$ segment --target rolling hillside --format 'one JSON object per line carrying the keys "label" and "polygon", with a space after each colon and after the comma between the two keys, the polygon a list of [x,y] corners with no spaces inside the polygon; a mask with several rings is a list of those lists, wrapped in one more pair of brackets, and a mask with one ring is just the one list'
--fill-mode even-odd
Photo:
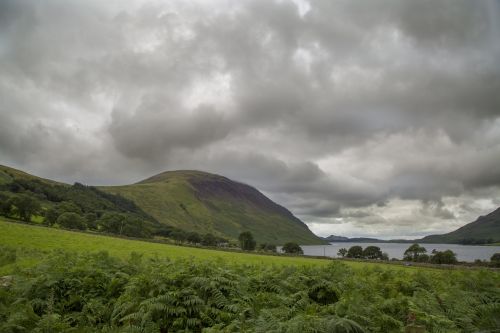
{"label": "rolling hillside", "polygon": [[325,242],[313,234],[306,225],[285,208],[275,203],[251,186],[236,182],[224,177],[199,171],[172,171],[162,173],[132,185],[105,187],[100,188],[114,194],[118,194],[135,202],[139,207],[162,223],[190,231],[202,232],[212,232],[219,235],[233,238],[237,238],[240,232],[249,231],[253,233],[257,241],[279,244],[289,241],[293,241],[303,244],[321,244]]}
{"label": "rolling hillside", "polygon": [[51,180],[38,177],[17,169],[2,165],[0,165],[0,185],[9,183],[16,179],[25,180],[36,180],[46,184],[53,185],[66,185],[61,183]]}
{"label": "rolling hillside", "polygon": [[[211,233],[227,238],[236,239],[241,231],[251,231],[258,243],[271,243],[279,245],[292,240],[302,244],[321,244],[326,243],[311,232],[306,225],[285,208],[273,202],[251,186],[232,181],[224,177],[197,171],[179,171],[167,172],[151,177],[136,184],[121,186],[93,187],[80,184],[69,185],[37,177],[16,169],[0,165],[0,203],[19,194],[25,194],[39,201],[42,207],[42,215],[50,209],[61,207],[62,203],[74,203],[78,206],[77,213],[81,215],[96,213],[98,219],[107,212],[125,214],[130,217],[140,217],[147,224],[148,234],[164,225],[188,231],[194,231],[200,234]],[[37,216],[36,220],[43,221],[43,216]]]}
{"label": "rolling hillside", "polygon": [[500,242],[500,208],[499,208],[485,216],[480,216],[477,220],[466,225],[450,233],[439,235],[430,235],[425,237],[418,241],[426,243],[464,243],[464,240],[491,240],[494,242]]}

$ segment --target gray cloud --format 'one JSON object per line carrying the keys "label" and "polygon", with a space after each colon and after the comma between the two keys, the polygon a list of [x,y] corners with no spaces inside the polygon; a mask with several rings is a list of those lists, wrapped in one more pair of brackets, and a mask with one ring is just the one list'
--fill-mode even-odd
{"label": "gray cloud", "polygon": [[41,2],[24,0],[0,2],[0,157],[2,162],[60,180],[94,183],[128,183],[168,169],[193,168],[216,172],[254,185],[304,219],[317,232],[328,234],[338,231],[355,235],[414,235],[420,232],[440,232],[449,230],[500,204],[500,42],[500,5],[495,1],[381,1],[374,3],[323,0],[215,2],[101,1],[70,2],[54,0]]}

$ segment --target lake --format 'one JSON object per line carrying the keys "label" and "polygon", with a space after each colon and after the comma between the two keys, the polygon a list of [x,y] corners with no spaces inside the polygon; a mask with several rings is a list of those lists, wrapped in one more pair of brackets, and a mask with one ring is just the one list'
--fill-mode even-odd
{"label": "lake", "polygon": [[[305,245],[301,246],[305,255],[318,256],[338,257],[337,253],[340,248],[344,248],[348,249],[352,246],[358,245],[364,248],[371,245],[380,247],[382,251],[387,253],[390,258],[402,259],[405,251],[411,244],[407,243],[364,243],[342,242],[340,243],[332,243],[329,245]],[[443,251],[449,249],[456,253],[458,261],[463,261],[472,262],[477,259],[485,260],[489,260],[494,253],[500,252],[500,246],[471,246],[452,244],[419,244],[427,249],[429,256],[434,248],[439,251]]]}

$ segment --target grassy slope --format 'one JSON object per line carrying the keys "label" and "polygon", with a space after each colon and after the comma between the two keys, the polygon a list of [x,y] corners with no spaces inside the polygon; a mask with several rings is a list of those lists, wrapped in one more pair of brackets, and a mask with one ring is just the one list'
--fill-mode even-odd
{"label": "grassy slope", "polygon": [[12,181],[12,177],[8,174],[4,172],[4,171],[0,169],[0,185],[10,183]]}
{"label": "grassy slope", "polygon": [[0,166],[0,184],[7,183],[11,182],[13,178],[31,180],[36,179],[49,184],[68,185],[62,183],[47,179],[41,178],[19,170],[7,166],[1,165]]}
{"label": "grassy slope", "polygon": [[[302,223],[291,216],[287,216],[275,210],[264,210],[241,197],[221,196],[214,194],[218,189],[210,189],[208,194],[201,198],[199,192],[192,184],[193,179],[206,181],[215,183],[223,181],[227,183],[231,181],[223,177],[196,171],[177,171],[160,174],[137,184],[122,186],[102,187],[100,188],[115,194],[119,194],[134,201],[141,208],[162,223],[178,227],[186,230],[204,233],[210,232],[235,239],[243,231],[251,231],[254,235],[258,242],[267,242],[277,244],[282,244],[288,241],[293,241],[303,244],[323,244],[322,240],[317,237]],[[239,186],[242,184],[231,182],[231,186]]]}
{"label": "grassy slope", "polygon": [[[12,223],[5,219],[0,217],[0,244],[23,249],[23,253],[30,254],[19,258],[16,265],[25,266],[32,266],[47,251],[61,249],[69,251],[84,252],[108,251],[110,255],[122,258],[128,258],[132,252],[140,253],[147,257],[191,258],[195,260],[220,260],[229,263],[260,265],[325,265],[332,260],[300,257],[275,256],[203,249],[132,240],[123,239],[99,235],[81,233],[32,225]],[[345,261],[350,267],[362,269],[368,267],[385,267],[393,269],[412,270],[430,269],[383,264]],[[10,273],[13,268],[10,264],[0,269],[0,275]]]}
{"label": "grassy slope", "polygon": [[[279,245],[291,240],[303,244],[324,244],[323,240],[314,235],[305,225],[291,215],[287,216],[275,211],[265,210],[250,204],[241,198],[219,198],[213,197],[200,199],[189,180],[196,178],[204,180],[221,180],[230,181],[224,177],[197,171],[182,171],[180,172],[167,172],[150,178],[140,183],[131,185],[99,187],[114,194],[119,194],[135,202],[139,207],[162,223],[178,227],[185,230],[203,233],[211,232],[218,235],[235,239],[243,231],[251,231],[260,243],[264,242],[273,243]],[[34,176],[16,169],[0,165],[0,184],[11,182],[12,178],[31,179],[37,179],[48,184],[69,185]],[[241,184],[232,182],[235,186]]]}
{"label": "grassy slope", "polygon": [[[0,165],[0,185],[7,184],[11,182],[15,179],[32,180],[38,180],[44,183],[54,185],[58,185],[69,186],[69,185],[62,183],[39,177],[30,174],[4,165]],[[47,201],[43,201],[45,202],[41,202],[42,210],[45,210],[52,206],[52,203]],[[43,219],[43,217],[39,215],[31,217],[33,222],[41,222]]]}

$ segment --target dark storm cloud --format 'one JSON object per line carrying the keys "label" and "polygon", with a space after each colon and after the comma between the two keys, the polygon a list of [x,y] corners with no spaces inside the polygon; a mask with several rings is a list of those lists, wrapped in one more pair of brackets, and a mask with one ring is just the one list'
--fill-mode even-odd
{"label": "dark storm cloud", "polygon": [[117,1],[22,1],[0,1],[0,155],[2,162],[60,180],[106,183],[127,183],[167,169],[193,168],[216,172],[254,185],[317,227],[318,232],[333,233],[321,226],[332,222],[354,232],[363,226],[395,225],[394,235],[415,234],[408,228],[418,220],[420,230],[441,231],[467,221],[474,214],[500,203],[500,58],[500,5],[495,1],[382,1],[372,2],[334,1],[225,1],[205,2]]}
{"label": "dark storm cloud", "polygon": [[201,106],[191,111],[193,114],[184,114],[176,112],[180,106],[171,103],[163,98],[158,99],[154,96],[146,96],[141,103],[131,115],[124,115],[119,109],[115,109],[112,114],[112,122],[109,129],[118,150],[128,156],[150,159],[158,158],[162,161],[172,148],[199,148],[214,141],[223,139],[230,132],[230,127],[226,119],[211,106]]}

